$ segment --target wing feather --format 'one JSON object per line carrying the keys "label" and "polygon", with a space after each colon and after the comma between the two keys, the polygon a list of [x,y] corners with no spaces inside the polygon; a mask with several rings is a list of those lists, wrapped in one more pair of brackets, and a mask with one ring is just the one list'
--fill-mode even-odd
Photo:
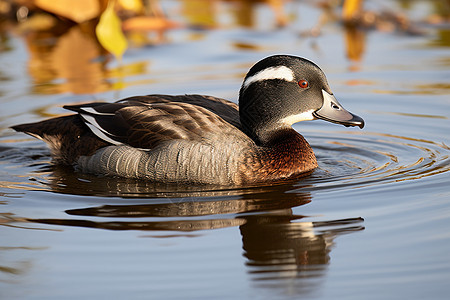
{"label": "wing feather", "polygon": [[115,103],[92,103],[74,106],[65,106],[65,108],[76,112],[81,116],[85,123],[96,136],[109,143],[117,145],[123,144],[142,149],[151,149],[166,141],[182,139],[186,140],[207,142],[208,137],[214,136],[219,139],[221,135],[229,135],[245,137],[240,128],[238,109],[236,104],[219,98],[196,95],[170,96],[163,95],[152,95],[148,96],[133,97],[121,100]]}

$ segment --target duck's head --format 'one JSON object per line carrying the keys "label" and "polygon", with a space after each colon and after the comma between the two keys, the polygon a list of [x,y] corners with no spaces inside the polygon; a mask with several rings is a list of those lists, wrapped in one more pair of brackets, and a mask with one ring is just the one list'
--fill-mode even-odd
{"label": "duck's head", "polygon": [[284,55],[274,55],[266,58],[258,62],[250,69],[245,78],[240,91],[239,100],[240,120],[244,131],[258,143],[263,144],[267,142],[276,131],[285,128],[289,128],[295,123],[307,120],[321,119],[346,126],[358,126],[363,129],[364,123],[363,119],[347,111],[335,98],[329,86],[324,73],[319,67],[310,61],[299,57]]}

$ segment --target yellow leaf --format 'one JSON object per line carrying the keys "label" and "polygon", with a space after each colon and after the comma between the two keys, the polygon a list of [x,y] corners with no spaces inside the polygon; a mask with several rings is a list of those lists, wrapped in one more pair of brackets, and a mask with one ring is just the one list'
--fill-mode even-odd
{"label": "yellow leaf", "polygon": [[143,5],[142,0],[118,0],[119,5],[123,8],[123,9],[132,11],[136,13],[139,13],[143,11],[144,10],[144,6]]}
{"label": "yellow leaf", "polygon": [[344,21],[350,21],[354,18],[361,12],[362,4],[362,0],[345,0],[343,5],[343,9],[342,14]]}
{"label": "yellow leaf", "polygon": [[99,41],[102,46],[108,51],[113,54],[119,60],[121,60],[123,54],[127,48],[128,44],[126,38],[123,33],[121,26],[121,21],[117,15],[114,10],[115,0],[113,0],[108,2],[108,6],[101,16],[98,24],[96,28],[96,34]]}

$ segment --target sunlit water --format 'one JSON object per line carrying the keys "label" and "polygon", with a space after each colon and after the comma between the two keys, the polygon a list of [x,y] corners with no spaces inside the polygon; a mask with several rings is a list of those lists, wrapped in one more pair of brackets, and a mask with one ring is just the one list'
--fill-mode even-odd
{"label": "sunlit water", "polygon": [[[273,12],[265,5],[255,7],[255,25],[249,28],[233,25],[231,4],[220,3],[218,10],[221,29],[201,31],[185,28],[167,32],[167,42],[155,46],[129,49],[124,58],[123,78],[119,76],[114,61],[106,65],[98,60],[87,70],[91,86],[86,86],[84,77],[67,78],[47,60],[39,73],[36,69],[36,53],[29,55],[24,38],[8,33],[5,43],[11,50],[0,53],[1,76],[0,89],[0,267],[0,299],[126,299],[446,299],[449,293],[450,267],[450,142],[449,53],[445,27],[426,27],[424,35],[416,36],[368,31],[363,40],[365,46],[359,62],[347,59],[345,34],[337,22],[324,26],[318,38],[304,37],[301,33],[317,24],[321,11],[300,2],[288,4],[288,8],[296,17],[285,29],[273,29]],[[307,122],[294,126],[311,143],[319,162],[319,168],[306,179],[272,186],[231,188],[164,185],[119,178],[105,178],[76,173],[70,168],[53,166],[48,150],[43,143],[8,129],[15,124],[43,119],[63,112],[62,104],[94,100],[113,100],[132,95],[155,93],[203,93],[235,100],[244,74],[255,61],[274,53],[291,53],[312,59],[322,67],[337,98],[348,109],[364,118],[367,126],[363,130],[349,129],[321,121]],[[165,4],[168,12],[181,20],[179,2],[169,1]],[[408,13],[418,18],[428,2],[417,2]],[[110,91],[114,86],[124,86],[121,91]],[[78,35],[76,25],[69,32]]]}

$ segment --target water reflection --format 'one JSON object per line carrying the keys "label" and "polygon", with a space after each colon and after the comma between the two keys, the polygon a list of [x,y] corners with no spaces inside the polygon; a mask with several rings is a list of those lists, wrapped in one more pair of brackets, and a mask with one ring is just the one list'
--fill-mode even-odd
{"label": "water reflection", "polygon": [[[365,229],[361,224],[363,218],[357,218],[319,222],[309,222],[307,217],[295,215],[286,210],[284,213],[267,214],[247,216],[246,221],[240,228],[243,239],[244,256],[248,259],[247,265],[255,280],[262,281],[277,279],[320,277],[324,275],[330,260],[329,255],[334,244],[334,239],[339,235]],[[296,287],[301,288],[302,284]]]}
{"label": "water reflection", "polygon": [[366,43],[365,38],[366,34],[364,30],[355,26],[349,25],[344,28],[346,51],[347,57],[353,65],[349,66],[351,71],[358,71],[360,68],[360,63],[364,54],[365,50],[365,45]]}
{"label": "water reflection", "polygon": [[226,5],[229,9],[228,13],[232,16],[232,25],[236,25],[244,27],[254,28],[258,25],[256,16],[258,7],[262,5],[267,5],[272,12],[272,18],[275,26],[281,27],[287,25],[288,21],[288,17],[284,10],[285,1],[281,0],[254,0],[250,1],[246,0],[219,1],[189,0],[185,0],[180,2],[183,8],[183,14],[188,24],[193,27],[206,29],[222,27],[226,26],[224,16],[224,11],[220,9],[220,6]]}
{"label": "water reflection", "polygon": [[[31,260],[16,260],[12,261],[0,261],[0,274],[11,275],[15,277],[29,273],[30,269],[32,268],[32,264]],[[0,253],[3,257],[6,254],[10,254],[11,252],[15,252],[23,250],[27,251],[28,250],[43,250],[42,248],[20,247],[10,247],[0,246]],[[13,280],[9,281],[13,283],[18,283]],[[0,282],[4,282],[1,279]]]}
{"label": "water reflection", "polygon": [[[274,212],[285,211],[309,203],[311,199],[310,193],[290,193],[294,189],[291,184],[257,188],[220,190],[214,191],[207,187],[203,190],[199,187],[179,186],[178,191],[174,185],[171,189],[148,190],[146,195],[156,197],[152,199],[146,198],[146,204],[106,205],[72,209],[65,210],[67,214],[73,216],[98,217],[114,219],[114,222],[92,222],[87,220],[73,219],[34,219],[29,221],[50,224],[55,224],[71,226],[88,227],[117,230],[165,230],[188,231],[214,229],[245,224],[244,214],[270,211]],[[149,218],[162,218],[171,218],[166,221],[153,221],[153,219],[142,221],[118,221],[117,218],[130,218],[134,219]],[[127,191],[137,189],[134,183]],[[141,186],[138,190],[142,192],[145,187]],[[121,186],[125,187],[126,183],[122,181]],[[139,197],[136,201],[141,201]]]}
{"label": "water reflection", "polygon": [[38,31],[27,35],[25,40],[30,54],[28,66],[30,75],[33,79],[35,83],[34,88],[34,92],[38,94],[51,94],[69,92],[76,94],[86,94],[102,92],[108,89],[108,85],[105,80],[106,62],[93,61],[101,55],[103,51],[96,40],[93,31],[94,28],[92,24],[83,26],[79,25],[67,28],[63,32],[48,31],[42,32]]}
{"label": "water reflection", "polygon": [[[160,235],[161,231],[176,231],[195,238],[192,232],[239,226],[248,273],[255,282],[277,280],[297,279],[293,284],[298,293],[303,293],[315,288],[308,280],[320,278],[325,275],[330,259],[330,253],[337,237],[342,234],[363,230],[362,218],[353,218],[341,220],[312,221],[312,217],[294,214],[293,208],[303,206],[311,201],[311,194],[301,192],[293,192],[295,188],[291,183],[269,187],[231,190],[189,192],[186,187],[177,191],[160,192],[158,198],[146,199],[146,204],[114,205],[105,205],[66,209],[67,219],[28,219],[29,222],[51,225],[68,226],[115,230],[159,231],[155,236],[161,238],[173,238],[180,234]],[[134,185],[126,190],[136,189]]]}

